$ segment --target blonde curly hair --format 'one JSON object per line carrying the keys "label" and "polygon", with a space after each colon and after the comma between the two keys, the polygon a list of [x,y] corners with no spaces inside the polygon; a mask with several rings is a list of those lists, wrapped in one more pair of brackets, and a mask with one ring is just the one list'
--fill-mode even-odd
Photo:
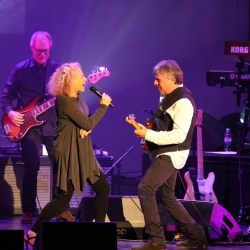
{"label": "blonde curly hair", "polygon": [[62,64],[59,68],[58,67],[51,77],[48,83],[48,92],[53,96],[69,95],[72,81],[74,78],[76,69],[80,69],[81,71],[81,67],[79,63],[78,62],[75,62],[71,63],[66,63]]}

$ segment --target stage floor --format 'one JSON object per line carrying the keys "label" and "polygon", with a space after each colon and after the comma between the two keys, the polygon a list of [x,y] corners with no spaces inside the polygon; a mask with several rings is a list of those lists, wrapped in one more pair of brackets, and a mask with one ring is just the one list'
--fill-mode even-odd
{"label": "stage floor", "polygon": [[[23,225],[20,223],[21,217],[20,215],[16,215],[12,217],[8,217],[0,218],[0,230],[24,230],[24,234],[25,233],[30,229],[31,225]],[[237,243],[210,243],[208,247],[208,250],[222,250],[229,249],[233,250],[250,249],[250,236],[248,235],[247,241],[243,241],[243,240]],[[125,239],[119,240],[118,238],[117,245],[117,249],[120,250],[130,250],[132,246],[138,246],[142,245],[145,241],[139,240],[135,240]],[[243,223],[240,226],[242,230],[243,234],[247,235],[248,230],[250,226]],[[170,250],[177,249],[172,242],[167,242],[167,249]],[[7,250],[20,250],[18,249],[12,249],[2,245],[2,241],[0,238],[0,249]],[[103,246],[102,250],[110,250],[105,248],[105,247],[106,246]],[[33,247],[29,246],[29,250],[33,249],[31,248]],[[35,222],[36,218],[35,219],[34,217],[33,222]],[[26,249],[26,245],[24,245],[24,249]],[[94,250],[92,249],[87,249],[90,250]],[[58,249],[53,249],[56,250]]]}

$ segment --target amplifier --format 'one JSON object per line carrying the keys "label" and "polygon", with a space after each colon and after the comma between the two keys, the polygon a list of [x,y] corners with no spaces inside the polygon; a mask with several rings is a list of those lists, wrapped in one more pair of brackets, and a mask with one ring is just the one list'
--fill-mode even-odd
{"label": "amplifier", "polygon": [[[21,200],[20,195],[22,187],[23,161],[21,156],[0,156],[0,214],[22,214],[21,205]],[[51,197],[51,165],[49,159],[46,157],[41,157],[40,164],[40,169],[38,173],[37,180],[37,195],[38,199],[36,201],[37,203],[38,213],[40,212],[40,208],[42,208],[50,201]]]}
{"label": "amplifier", "polygon": [[[146,239],[147,237],[144,231],[145,224],[143,214],[141,208],[140,202],[138,196],[109,196],[108,210],[106,215],[105,222],[116,222],[116,231],[118,239],[134,239],[132,240],[141,239]],[[83,198],[77,211],[76,218],[79,221],[86,221],[93,222],[95,217],[93,208],[94,202],[94,197],[89,197],[87,196]]]}

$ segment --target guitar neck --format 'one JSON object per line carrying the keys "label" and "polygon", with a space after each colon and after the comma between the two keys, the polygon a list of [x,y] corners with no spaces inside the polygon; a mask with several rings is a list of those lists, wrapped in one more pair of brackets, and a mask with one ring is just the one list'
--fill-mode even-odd
{"label": "guitar neck", "polygon": [[85,86],[90,84],[92,82],[88,79],[87,79],[84,85],[85,85]]}
{"label": "guitar neck", "polygon": [[53,98],[40,105],[35,108],[31,110],[31,114],[34,116],[40,115],[41,114],[45,112],[46,110],[55,105],[55,103],[56,97],[53,97]]}
{"label": "guitar neck", "polygon": [[137,130],[141,129],[138,123],[134,121],[130,123],[132,124],[131,125]]}
{"label": "guitar neck", "polygon": [[202,130],[201,126],[197,126],[196,129],[197,127],[197,165],[198,163],[197,168],[197,176],[198,180],[202,180],[204,179],[204,175],[203,158],[203,153],[202,136]]}

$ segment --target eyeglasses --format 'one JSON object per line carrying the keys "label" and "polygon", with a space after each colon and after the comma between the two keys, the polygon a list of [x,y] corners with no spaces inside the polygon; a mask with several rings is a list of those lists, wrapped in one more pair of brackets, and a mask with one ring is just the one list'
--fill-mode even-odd
{"label": "eyeglasses", "polygon": [[38,55],[39,53],[39,55],[43,53],[46,55],[50,52],[50,49],[42,50],[37,49],[33,47],[33,48]]}

